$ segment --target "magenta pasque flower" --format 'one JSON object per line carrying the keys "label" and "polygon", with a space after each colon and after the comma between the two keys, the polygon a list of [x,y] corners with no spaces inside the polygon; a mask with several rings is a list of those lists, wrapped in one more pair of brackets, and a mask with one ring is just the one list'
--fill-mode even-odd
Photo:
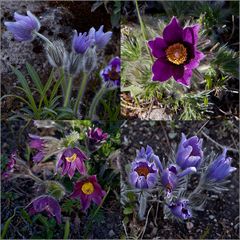
{"label": "magenta pasque flower", "polygon": [[112,35],[112,33],[113,32],[109,31],[105,33],[103,31],[104,26],[102,24],[99,29],[99,30],[96,31],[94,27],[93,27],[90,29],[88,34],[89,38],[93,39],[94,41],[94,42],[99,49],[104,48],[110,40]]}
{"label": "magenta pasque flower", "polygon": [[99,149],[99,148],[106,140],[108,138],[108,134],[103,132],[101,128],[89,128],[88,132],[87,133],[88,148],[92,151]]}
{"label": "magenta pasque flower", "polygon": [[227,150],[226,147],[223,151],[223,153],[216,158],[208,167],[206,173],[206,178],[207,180],[216,181],[221,181],[227,177],[234,171],[237,169],[235,167],[231,167],[231,164],[232,158],[228,157],[226,157]]}
{"label": "magenta pasque flower", "polygon": [[6,171],[2,173],[2,178],[5,179],[9,178],[12,173],[14,172],[14,168],[16,164],[16,153],[15,151],[11,153],[9,159],[8,157],[8,161],[6,165]]}
{"label": "magenta pasque flower", "polygon": [[167,80],[172,76],[177,82],[186,86],[190,86],[190,79],[192,75],[192,70],[196,68],[204,57],[203,53],[197,50],[198,32],[200,27],[198,24],[191,26],[183,28],[180,26],[179,22],[176,17],[173,17],[170,23],[164,28],[162,37],[157,37],[154,39],[149,41],[148,44],[152,51],[152,55],[157,59],[154,63],[152,67],[153,76],[152,81],[158,81],[163,82]]}
{"label": "magenta pasque flower", "polygon": [[15,40],[20,41],[24,41],[33,40],[34,36],[33,31],[39,31],[40,27],[40,24],[37,18],[29,11],[27,11],[27,16],[21,15],[15,12],[14,15],[16,22],[4,22],[4,23],[7,28],[7,30],[11,32],[14,36]]}
{"label": "magenta pasque flower", "polygon": [[29,205],[29,212],[31,215],[36,214],[42,212],[46,212],[49,218],[50,217],[55,217],[57,221],[58,224],[61,224],[61,209],[59,204],[57,200],[54,198],[50,196],[46,195],[42,195],[34,199]]}
{"label": "magenta pasque flower", "polygon": [[182,133],[182,136],[180,144],[179,144],[177,153],[176,158],[176,162],[183,170],[189,167],[195,167],[196,169],[200,166],[203,156],[202,145],[203,139],[200,139],[196,136],[194,136],[188,139],[186,138],[185,134]]}
{"label": "magenta pasque flower", "polygon": [[143,189],[153,188],[156,185],[158,177],[159,169],[159,166],[162,171],[162,165],[159,159],[159,157],[155,155],[151,147],[147,146],[146,150],[142,147],[140,151],[137,151],[137,155],[136,159],[132,162],[131,166],[131,170],[129,176],[129,181],[132,186],[136,188]]}
{"label": "magenta pasque flower", "polygon": [[102,189],[100,185],[97,181],[96,175],[92,175],[94,176],[90,176],[85,179],[79,181],[75,184],[73,192],[70,196],[72,198],[80,198],[80,199],[82,206],[82,210],[85,211],[88,209],[92,201],[99,206],[102,201],[102,199],[106,194],[106,192]]}
{"label": "magenta pasque flower", "polygon": [[101,76],[103,80],[106,85],[106,86],[113,87],[115,86],[116,87],[120,86],[120,79],[121,65],[121,61],[119,57],[114,57],[102,71],[101,69],[100,76]]}
{"label": "magenta pasque flower", "polygon": [[29,146],[31,148],[36,150],[37,152],[33,157],[33,159],[34,163],[38,163],[43,160],[45,156],[44,149],[45,141],[39,136],[31,134],[29,134],[30,139]]}
{"label": "magenta pasque flower", "polygon": [[66,174],[68,174],[69,177],[72,178],[74,174],[76,169],[82,174],[85,175],[86,173],[86,169],[84,161],[87,159],[87,156],[79,149],[75,147],[73,148],[69,147],[59,154],[58,153],[58,158],[56,166],[56,171],[58,168],[62,168],[62,176]]}
{"label": "magenta pasque flower", "polygon": [[192,214],[190,210],[188,205],[189,201],[186,199],[182,199],[171,203],[171,204],[168,205],[169,209],[170,209],[172,214],[176,217],[182,220],[184,220],[188,219],[192,217]]}

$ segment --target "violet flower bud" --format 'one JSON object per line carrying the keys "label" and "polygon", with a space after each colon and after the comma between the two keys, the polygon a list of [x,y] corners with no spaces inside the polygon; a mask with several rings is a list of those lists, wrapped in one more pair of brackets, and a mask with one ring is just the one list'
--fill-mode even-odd
{"label": "violet flower bud", "polygon": [[102,71],[101,69],[100,75],[103,80],[105,85],[108,87],[119,87],[120,85],[120,79],[121,65],[121,61],[119,57],[114,57]]}
{"label": "violet flower bud", "polygon": [[158,173],[159,171],[158,166],[162,166],[160,161],[158,157],[154,154],[152,148],[149,146],[147,146],[146,150],[142,147],[140,151],[137,151],[137,155],[136,159],[132,162],[131,166],[131,170],[129,176],[129,181],[132,186],[136,188],[143,189],[153,188],[156,185],[158,177]]}
{"label": "violet flower bud", "polygon": [[82,65],[83,59],[83,55],[75,52],[71,52],[70,54],[65,54],[64,59],[64,65],[66,70],[69,74],[74,76],[79,74],[83,68],[83,63]]}
{"label": "violet flower bud", "polygon": [[106,192],[105,192],[97,181],[97,179],[96,175],[92,175],[94,176],[90,176],[83,180],[76,182],[73,192],[70,196],[72,198],[80,198],[82,209],[85,212],[89,207],[91,203],[92,200],[95,204],[100,205],[102,201],[102,199],[106,194]]}
{"label": "violet flower bud", "polygon": [[35,149],[38,151],[33,157],[33,159],[34,163],[38,163],[42,161],[44,158],[46,154],[45,155],[44,149],[45,141],[39,136],[31,134],[29,134],[30,139],[29,146],[30,148]]}
{"label": "violet flower bud", "polygon": [[173,202],[170,204],[168,206],[171,211],[172,214],[176,217],[182,220],[184,220],[188,219],[192,217],[192,214],[188,206],[189,200],[183,199],[179,200],[175,201],[177,202]]}
{"label": "violet flower bud", "polygon": [[36,214],[42,212],[46,212],[49,218],[50,217],[56,217],[57,223],[60,224],[61,224],[61,209],[59,204],[57,200],[54,198],[50,196],[46,195],[42,195],[34,199],[28,206],[30,207],[29,211],[30,215]]}
{"label": "violet flower bud", "polygon": [[83,68],[84,72],[88,73],[88,74],[90,73],[96,68],[97,64],[97,58],[96,49],[94,45],[93,47],[89,47],[85,54],[84,53],[83,60]]}
{"label": "violet flower bud", "polygon": [[64,59],[66,56],[66,51],[64,45],[64,43],[60,40],[52,42],[52,44],[46,44],[45,47],[46,52],[49,62],[52,66],[56,68],[59,67],[63,66],[64,60]]}
{"label": "violet flower bud", "polygon": [[27,16],[21,15],[15,12],[14,15],[16,22],[4,22],[5,26],[6,26],[8,31],[9,31],[13,34],[16,41],[26,41],[30,40],[30,41],[34,39],[34,31],[39,31],[40,27],[40,23],[38,19],[29,11],[27,11]]}
{"label": "violet flower bud", "polygon": [[94,41],[91,37],[87,36],[87,34],[86,32],[82,34],[83,33],[79,33],[79,35],[75,29],[74,34],[74,35],[72,43],[72,47],[75,52],[79,54],[84,54],[87,50],[93,43]]}
{"label": "violet flower bud", "polygon": [[206,171],[206,179],[212,181],[221,181],[230,175],[232,172],[236,170],[236,168],[235,167],[231,167],[231,164],[232,158],[228,157],[226,157],[227,150],[226,147],[223,151],[223,153],[216,158],[208,167]]}
{"label": "violet flower bud", "polygon": [[196,169],[200,166],[202,158],[203,158],[202,143],[203,139],[200,139],[196,136],[194,136],[188,139],[186,138],[185,134],[182,133],[182,138],[180,144],[179,144],[177,153],[176,158],[176,162],[183,170],[189,167],[195,167]]}
{"label": "violet flower bud", "polygon": [[6,165],[6,171],[2,173],[2,178],[4,179],[8,179],[14,171],[14,170],[16,163],[16,153],[15,151],[11,153],[9,159],[8,157],[8,161]]}
{"label": "violet flower bud", "polygon": [[110,40],[112,35],[112,32],[110,31],[105,33],[104,34],[103,29],[104,25],[100,26],[99,30],[97,32],[93,26],[91,29],[90,29],[88,34],[89,38],[93,39],[95,44],[96,44],[96,46],[100,49],[104,48]]}
{"label": "violet flower bud", "polygon": [[62,168],[62,176],[66,175],[67,173],[70,179],[72,178],[74,174],[76,169],[82,174],[85,175],[87,171],[86,172],[86,168],[84,162],[87,158],[85,154],[79,149],[75,147],[76,148],[71,148],[69,147],[59,154],[58,155],[57,159],[56,170],[56,172],[58,168]]}

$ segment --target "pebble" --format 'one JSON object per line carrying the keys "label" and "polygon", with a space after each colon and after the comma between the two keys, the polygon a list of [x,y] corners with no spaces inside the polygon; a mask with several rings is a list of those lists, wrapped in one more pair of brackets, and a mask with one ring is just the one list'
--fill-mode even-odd
{"label": "pebble", "polygon": [[191,222],[187,222],[186,225],[187,229],[190,230],[194,227],[194,224]]}
{"label": "pebble", "polygon": [[210,220],[211,219],[214,219],[216,217],[213,215],[209,215]]}
{"label": "pebble", "polygon": [[110,230],[108,234],[111,238],[112,237],[115,235],[115,232],[112,230]]}

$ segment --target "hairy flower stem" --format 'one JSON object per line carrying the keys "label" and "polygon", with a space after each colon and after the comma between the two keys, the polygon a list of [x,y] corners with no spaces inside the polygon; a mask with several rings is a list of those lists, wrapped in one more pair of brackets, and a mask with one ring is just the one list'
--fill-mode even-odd
{"label": "hairy flower stem", "polygon": [[73,77],[70,75],[68,80],[68,84],[66,94],[64,99],[64,103],[63,107],[68,107],[69,105],[69,103],[71,95],[72,85],[73,81]]}
{"label": "hairy flower stem", "polygon": [[195,194],[199,194],[201,192],[203,184],[203,180],[201,178],[198,185],[194,190],[194,191],[189,194],[188,199],[190,200],[194,195]]}
{"label": "hairy flower stem", "polygon": [[52,45],[52,42],[47,38],[43,35],[36,31],[33,31],[34,35],[35,34],[47,43],[51,45]]}
{"label": "hairy flower stem", "polygon": [[61,68],[58,68],[60,79],[63,78],[61,82],[62,94],[63,99],[65,99],[66,93],[66,89],[67,85],[66,87],[66,81],[63,67],[59,67]]}
{"label": "hairy flower stem", "polygon": [[91,104],[88,116],[89,118],[89,119],[93,120],[96,113],[96,109],[99,103],[100,99],[102,99],[102,98],[107,91],[107,87],[103,84],[102,86],[95,96]]}
{"label": "hairy flower stem", "polygon": [[147,39],[145,26],[143,21],[142,20],[141,15],[139,10],[138,1],[139,0],[135,0],[135,3],[138,17],[140,25],[143,38],[144,38],[146,49],[150,57],[151,57],[152,63],[154,62],[152,55],[147,44],[148,39]]}
{"label": "hairy flower stem", "polygon": [[83,72],[83,76],[79,91],[78,90],[78,94],[74,107],[74,112],[75,116],[77,116],[79,112],[80,103],[82,102],[82,98],[83,98],[88,80],[88,74],[85,72]]}

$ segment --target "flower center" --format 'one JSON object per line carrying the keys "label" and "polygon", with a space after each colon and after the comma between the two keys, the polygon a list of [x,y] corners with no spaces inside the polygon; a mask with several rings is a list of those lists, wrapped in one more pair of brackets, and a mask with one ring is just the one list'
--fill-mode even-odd
{"label": "flower center", "polygon": [[140,176],[144,176],[146,178],[149,173],[149,170],[147,166],[140,166],[135,169],[135,170],[138,174]]}
{"label": "flower center", "polygon": [[166,50],[167,59],[171,62],[177,65],[179,65],[183,63],[187,60],[187,49],[182,45],[184,44],[177,43],[168,47]]}
{"label": "flower center", "polygon": [[119,78],[120,77],[118,72],[116,72],[116,68],[113,67],[111,70],[111,71],[108,72],[109,78],[112,80],[118,80]]}
{"label": "flower center", "polygon": [[65,157],[68,162],[74,162],[76,160],[77,156],[77,154],[75,153],[70,157]]}
{"label": "flower center", "polygon": [[91,182],[87,182],[83,184],[81,189],[84,194],[89,195],[93,193],[94,191],[94,187],[92,183]]}

